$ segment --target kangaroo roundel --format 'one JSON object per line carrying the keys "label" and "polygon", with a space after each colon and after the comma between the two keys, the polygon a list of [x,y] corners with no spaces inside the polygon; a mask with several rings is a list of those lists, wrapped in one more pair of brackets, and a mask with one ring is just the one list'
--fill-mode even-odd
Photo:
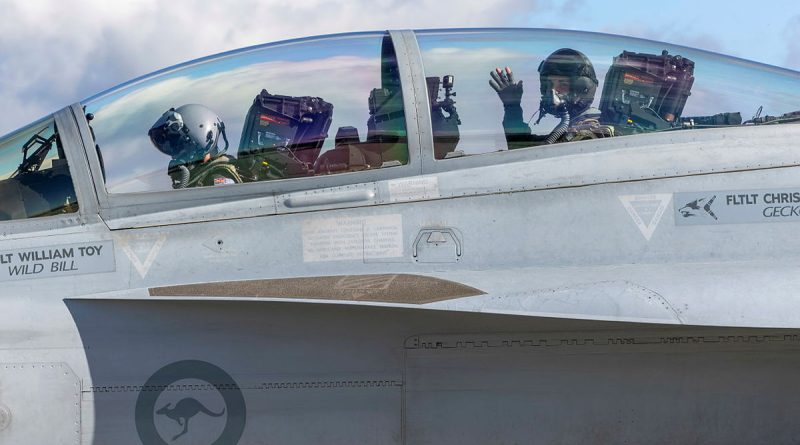
{"label": "kangaroo roundel", "polygon": [[[142,388],[137,399],[135,414],[137,432],[142,443],[159,445],[177,443],[178,439],[199,429],[194,439],[211,445],[236,444],[241,438],[246,422],[246,408],[243,395],[237,383],[222,369],[210,363],[197,360],[185,360],[166,365],[151,376]],[[218,424],[219,428],[213,429],[214,423]],[[186,385],[184,381],[193,382]]]}

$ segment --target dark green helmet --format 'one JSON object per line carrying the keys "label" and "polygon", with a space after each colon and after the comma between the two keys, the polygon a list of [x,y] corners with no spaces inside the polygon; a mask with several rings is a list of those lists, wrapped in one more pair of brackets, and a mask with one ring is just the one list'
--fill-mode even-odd
{"label": "dark green helmet", "polygon": [[[541,109],[546,113],[557,114],[558,103],[563,101],[571,116],[576,116],[588,109],[593,101],[598,84],[598,80],[591,62],[584,54],[576,50],[568,48],[562,48],[549,55],[539,66],[538,71],[540,75],[540,90],[542,97]],[[553,85],[548,76],[562,76],[570,78],[570,92],[554,101]]]}

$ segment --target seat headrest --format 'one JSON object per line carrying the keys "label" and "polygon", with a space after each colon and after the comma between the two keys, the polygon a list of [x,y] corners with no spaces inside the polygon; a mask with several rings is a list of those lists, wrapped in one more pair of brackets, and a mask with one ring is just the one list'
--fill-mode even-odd
{"label": "seat headrest", "polygon": [[359,136],[357,128],[350,126],[346,126],[338,128],[335,138],[335,145],[337,146],[345,144],[356,144],[360,142]]}

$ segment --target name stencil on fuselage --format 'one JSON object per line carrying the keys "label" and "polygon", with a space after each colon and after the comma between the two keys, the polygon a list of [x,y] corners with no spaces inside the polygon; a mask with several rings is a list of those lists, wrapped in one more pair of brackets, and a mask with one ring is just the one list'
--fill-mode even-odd
{"label": "name stencil on fuselage", "polygon": [[675,220],[677,226],[756,223],[791,222],[800,222],[800,188],[788,188],[786,189],[772,189],[732,191],[684,192],[675,194]]}
{"label": "name stencil on fuselage", "polygon": [[113,245],[112,241],[101,241],[97,242],[9,250],[0,252],[0,281],[49,278],[85,274],[112,272],[116,270]]}

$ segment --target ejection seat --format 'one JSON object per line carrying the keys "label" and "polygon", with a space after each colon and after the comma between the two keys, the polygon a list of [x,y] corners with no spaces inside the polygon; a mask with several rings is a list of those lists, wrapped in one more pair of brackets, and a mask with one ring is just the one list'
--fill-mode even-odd
{"label": "ejection seat", "polygon": [[66,161],[54,160],[52,168],[34,172],[27,172],[15,177],[0,181],[0,221],[30,218],[55,214],[71,211],[76,202]]}
{"label": "ejection seat", "polygon": [[334,148],[322,154],[316,161],[314,165],[315,174],[322,175],[365,170],[373,168],[380,168],[382,161],[380,154],[368,149],[360,140],[357,128],[350,126],[338,128],[335,138],[335,144]]}

